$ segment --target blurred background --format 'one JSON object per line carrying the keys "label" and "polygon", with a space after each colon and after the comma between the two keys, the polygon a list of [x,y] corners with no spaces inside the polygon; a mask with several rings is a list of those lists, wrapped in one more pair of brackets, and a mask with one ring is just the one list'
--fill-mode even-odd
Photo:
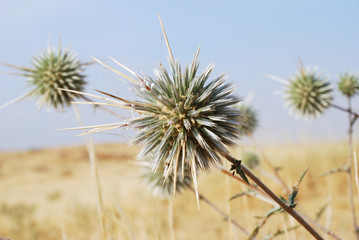
{"label": "blurred background", "polygon": [[[274,143],[333,140],[345,139],[347,116],[332,108],[323,116],[313,121],[297,120],[289,114],[280,95],[274,94],[282,89],[281,84],[268,78],[267,73],[286,79],[299,67],[300,60],[306,65],[318,66],[320,71],[331,80],[335,88],[340,74],[347,71],[359,73],[359,1],[310,0],[292,1],[197,1],[193,0],[173,1],[68,1],[43,0],[25,1],[16,0],[8,1],[0,0],[0,61],[20,66],[30,67],[32,57],[48,47],[48,43],[57,46],[61,37],[62,48],[69,47],[84,62],[90,62],[92,55],[110,65],[109,55],[137,72],[152,75],[153,70],[160,62],[167,66],[167,50],[158,18],[161,15],[174,56],[184,65],[190,62],[195,51],[201,45],[200,62],[200,69],[204,69],[210,62],[216,65],[212,78],[224,72],[228,75],[228,80],[236,85],[238,95],[245,99],[252,95],[251,105],[257,110],[260,120],[260,127],[256,135],[260,142],[268,144]],[[58,129],[78,126],[73,111],[61,113],[44,109],[38,111],[35,99],[29,99],[8,107],[0,112],[0,150],[21,150],[78,144],[82,144],[83,138],[76,136],[78,132],[59,132],[54,130]],[[98,89],[129,98],[135,97],[128,90],[128,86],[118,79],[115,74],[94,63],[85,69],[88,83],[86,92],[93,93]],[[14,71],[10,68],[0,65],[0,106],[30,90],[24,78],[19,76],[6,74]],[[98,109],[95,113],[90,106],[80,106],[85,125],[110,123],[122,121]],[[120,130],[95,134],[96,143],[127,141],[132,136],[132,132]],[[345,99],[336,93],[334,103],[345,106]],[[354,99],[354,108],[359,110],[358,99]]]}

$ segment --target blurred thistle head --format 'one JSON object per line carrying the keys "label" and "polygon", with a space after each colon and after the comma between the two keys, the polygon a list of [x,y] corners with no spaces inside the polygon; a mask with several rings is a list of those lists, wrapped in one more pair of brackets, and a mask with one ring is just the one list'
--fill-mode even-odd
{"label": "blurred thistle head", "polygon": [[[165,180],[164,171],[164,166],[159,167],[155,173],[149,166],[145,166],[143,177],[152,190],[154,195],[164,198],[168,198],[172,197],[176,193],[180,193],[187,188],[192,184],[191,172],[190,168],[186,164],[184,172],[184,177],[178,175],[175,180],[173,174],[170,174]],[[146,161],[150,161],[153,156],[152,154],[149,154]],[[176,181],[176,184],[173,183]],[[173,186],[176,185],[176,188]]]}
{"label": "blurred thistle head", "polygon": [[[164,30],[163,30],[170,57],[169,62],[170,67],[169,71],[160,64],[154,72],[154,77],[146,76],[142,77],[115,60],[114,61],[130,73],[133,77],[129,76],[98,61],[107,68],[118,74],[129,82],[139,99],[138,101],[127,100],[104,92],[115,99],[107,99],[108,103],[103,103],[103,105],[115,106],[139,113],[138,117],[121,123],[90,127],[88,133],[123,127],[131,127],[139,131],[133,143],[142,143],[143,147],[137,158],[141,159],[153,151],[150,168],[155,171],[164,166],[164,175],[165,179],[172,175],[175,180],[178,175],[185,177],[185,166],[189,166],[198,198],[197,183],[197,175],[200,170],[209,171],[212,164],[221,163],[221,157],[229,154],[227,147],[234,145],[239,137],[240,113],[236,105],[241,100],[233,93],[234,87],[225,81],[225,75],[221,75],[213,79],[209,79],[214,66],[208,66],[202,73],[198,72],[198,57],[199,51],[194,55],[192,63],[183,69],[178,62],[174,60]],[[103,97],[94,96],[104,101]],[[89,96],[93,95],[82,93]],[[93,103],[98,105],[102,103]]]}
{"label": "blurred thistle head", "polygon": [[3,64],[22,71],[19,75],[26,76],[29,86],[33,88],[31,91],[24,95],[24,98],[32,96],[38,98],[38,104],[39,108],[45,106],[48,108],[53,108],[57,110],[62,110],[66,107],[80,95],[74,92],[62,91],[61,89],[80,91],[83,91],[86,82],[84,79],[83,70],[84,64],[80,62],[74,54],[68,50],[62,51],[60,43],[57,49],[49,46],[47,50],[42,52],[37,56],[33,57],[31,68],[14,66],[9,64]]}
{"label": "blurred thistle head", "polygon": [[296,72],[288,81],[284,81],[285,87],[283,94],[287,105],[296,115],[300,115],[306,117],[315,117],[322,114],[326,109],[330,107],[333,99],[332,93],[332,89],[329,82],[326,78],[321,76],[317,73],[316,69],[304,68],[301,63],[299,72]]}
{"label": "blurred thistle head", "polygon": [[358,94],[359,90],[359,77],[353,74],[345,73],[345,74],[340,76],[340,80],[338,83],[338,88],[343,95],[348,97],[352,97],[357,94]]}
{"label": "blurred thistle head", "polygon": [[244,104],[240,103],[242,104],[239,104],[239,110],[241,114],[241,118],[240,116],[241,121],[239,127],[241,136],[251,136],[254,132],[256,129],[258,125],[257,113],[256,112],[251,106]]}
{"label": "blurred thistle head", "polygon": [[242,163],[249,168],[252,169],[256,168],[259,165],[260,161],[259,157],[255,152],[249,151],[244,151],[241,156]]}

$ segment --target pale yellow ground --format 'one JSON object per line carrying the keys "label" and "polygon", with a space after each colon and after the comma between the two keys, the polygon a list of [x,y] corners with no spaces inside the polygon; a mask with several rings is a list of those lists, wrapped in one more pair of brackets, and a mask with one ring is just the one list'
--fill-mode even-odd
{"label": "pale yellow ground", "polygon": [[[14,153],[6,152],[0,153],[0,236],[19,240],[36,239],[101,239],[100,230],[96,208],[97,197],[86,149],[81,146],[67,148],[36,150]],[[107,231],[113,239],[171,239],[168,223],[168,200],[153,196],[141,177],[143,170],[135,161],[139,148],[122,144],[96,146],[101,182],[106,210]],[[315,144],[280,146],[265,146],[264,151],[273,165],[282,167],[280,174],[290,186],[308,166],[310,170],[302,183],[299,193],[299,210],[314,218],[316,214],[325,204],[329,204],[319,222],[328,227],[344,239],[354,239],[351,214],[348,207],[346,177],[344,173],[337,173],[318,180],[320,174],[334,167],[343,166],[346,162],[346,147],[344,143],[321,143]],[[195,196],[190,190],[177,195],[174,204],[174,230],[176,239],[232,239],[247,239],[245,235],[234,227],[230,228],[227,222],[217,213],[203,202],[200,203],[200,209],[197,208]],[[201,174],[199,182],[199,191],[221,209],[227,211],[228,197],[247,189],[237,181],[230,179],[230,194],[228,195],[225,175],[213,169],[211,174]],[[231,202],[232,217],[250,232],[261,221],[255,216],[264,216],[271,206],[252,197],[242,197]],[[293,221],[284,214],[279,214],[269,219],[267,224],[260,230],[258,239],[263,239],[266,234],[295,225]],[[255,172],[279,195],[286,196],[280,186],[272,179],[265,176],[270,171],[264,162]],[[275,238],[278,239],[311,239],[304,229],[300,228]],[[249,146],[243,146],[232,152],[237,157],[241,150],[253,148]],[[321,232],[325,239],[331,238]],[[358,198],[355,188],[356,203]]]}

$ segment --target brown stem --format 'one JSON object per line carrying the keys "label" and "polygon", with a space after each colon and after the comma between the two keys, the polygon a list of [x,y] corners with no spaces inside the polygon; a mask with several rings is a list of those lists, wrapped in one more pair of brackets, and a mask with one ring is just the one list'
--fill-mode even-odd
{"label": "brown stem", "polygon": [[[214,204],[209,200],[201,194],[198,194],[200,200],[201,200],[204,202],[218,213],[223,217],[223,219],[227,221],[229,218],[230,217],[221,210]],[[247,236],[250,236],[250,233],[243,227],[238,223],[235,220],[231,219],[231,223],[240,230]],[[189,188],[192,192],[196,194],[196,192],[190,185]]]}
{"label": "brown stem", "polygon": [[[266,198],[263,199],[261,198],[262,201],[270,203],[275,205],[276,203],[270,197],[269,199],[267,194],[260,189],[256,187],[245,182],[244,180],[221,167],[216,167],[223,173],[230,176],[235,179],[245,184]],[[339,240],[343,240],[334,233],[314,220],[313,220],[306,215],[302,212],[302,216],[308,221],[310,222],[318,228],[320,229],[324,232],[329,236],[333,237],[335,239]]]}
{"label": "brown stem", "polygon": [[[245,174],[245,175],[251,179],[270,197],[288,213],[294,218],[310,233],[311,233],[314,238],[320,240],[324,240],[298,213],[292,208],[288,206],[270,190],[262,181],[258,178],[248,169],[245,166],[241,165],[241,169]],[[232,163],[232,164],[237,165],[237,163],[236,159],[229,155],[225,155],[226,159]]]}
{"label": "brown stem", "polygon": [[358,116],[353,116],[351,104],[351,99],[352,98],[348,97],[348,118],[349,122],[348,137],[348,159],[347,163],[348,167],[347,175],[348,191],[348,195],[350,204],[350,208],[352,213],[352,216],[354,231],[357,240],[359,240],[359,235],[357,222],[356,215],[355,204],[354,200],[353,187],[352,171],[351,163],[352,165],[353,155],[353,120]]}
{"label": "brown stem", "polygon": [[351,116],[358,117],[359,115],[359,114],[352,111],[351,107],[350,107],[347,109],[343,107],[336,105],[332,103],[332,104],[329,106],[334,108],[336,109],[347,113]]}

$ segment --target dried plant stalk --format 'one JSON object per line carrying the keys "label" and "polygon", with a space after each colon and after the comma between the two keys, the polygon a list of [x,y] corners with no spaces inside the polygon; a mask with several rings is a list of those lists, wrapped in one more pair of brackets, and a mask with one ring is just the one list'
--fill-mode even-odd
{"label": "dried plant stalk", "polygon": [[[85,139],[86,147],[88,152],[90,161],[92,176],[95,183],[97,196],[97,211],[98,211],[102,237],[103,240],[107,240],[106,221],[102,193],[99,174],[97,165],[97,160],[94,146],[92,136],[86,134]],[[77,107],[74,103],[74,110],[76,115],[76,119],[78,120],[80,126],[83,126],[83,122],[79,111]]]}

